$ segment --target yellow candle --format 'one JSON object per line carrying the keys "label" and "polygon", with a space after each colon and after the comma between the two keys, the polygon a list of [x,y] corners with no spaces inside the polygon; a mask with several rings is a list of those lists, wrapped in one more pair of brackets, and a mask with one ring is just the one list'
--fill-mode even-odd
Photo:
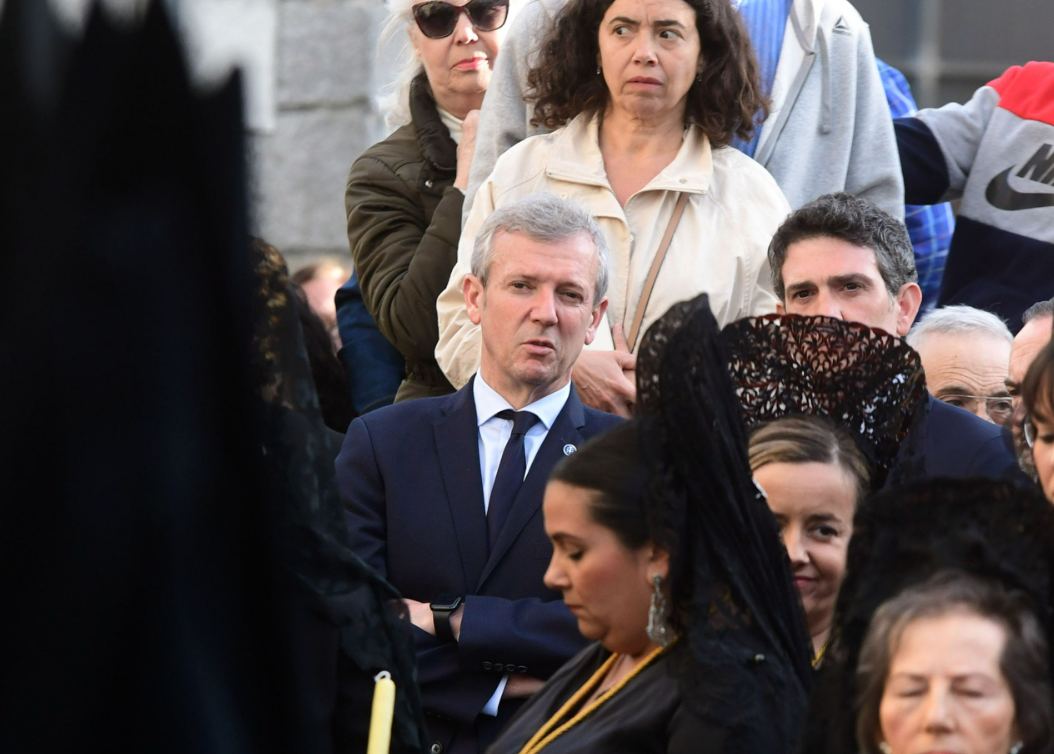
{"label": "yellow candle", "polygon": [[396,692],[396,687],[388,671],[382,671],[375,678],[375,690],[373,699],[369,734],[367,754],[388,754],[389,750]]}

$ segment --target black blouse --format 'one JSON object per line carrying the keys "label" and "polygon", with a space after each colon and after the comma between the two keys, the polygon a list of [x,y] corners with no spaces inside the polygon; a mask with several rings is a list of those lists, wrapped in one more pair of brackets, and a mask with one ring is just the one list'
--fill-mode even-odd
{"label": "black blouse", "polygon": [[[661,655],[587,716],[570,727],[542,749],[542,754],[567,754],[571,752],[612,753],[617,752],[687,754],[716,754],[723,749],[724,731],[697,718],[683,707],[677,679],[671,676],[668,669],[668,655]],[[518,754],[524,746],[596,672],[612,654],[599,644],[593,644],[571,659],[522,708],[488,750],[486,754]],[[553,729],[558,728],[578,710],[573,711]]]}

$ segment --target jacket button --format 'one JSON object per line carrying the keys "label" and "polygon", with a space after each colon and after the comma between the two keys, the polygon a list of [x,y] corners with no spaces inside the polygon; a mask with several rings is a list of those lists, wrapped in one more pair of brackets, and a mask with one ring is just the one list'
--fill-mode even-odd
{"label": "jacket button", "polygon": [[520,666],[516,667],[516,672],[521,673],[526,673],[528,670],[526,666]]}
{"label": "jacket button", "polygon": [[493,666],[494,665],[490,662],[483,662],[482,665],[484,670],[492,670]]}
{"label": "jacket button", "polygon": [[431,179],[427,179],[424,183],[427,188],[432,188],[433,186],[433,182]]}
{"label": "jacket button", "polygon": [[430,754],[440,754],[443,750],[443,746],[438,742],[433,742],[430,748]]}

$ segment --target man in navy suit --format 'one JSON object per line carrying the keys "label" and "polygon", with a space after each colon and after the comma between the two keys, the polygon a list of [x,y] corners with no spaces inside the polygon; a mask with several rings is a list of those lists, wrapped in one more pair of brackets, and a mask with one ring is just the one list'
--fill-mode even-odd
{"label": "man in navy suit", "polygon": [[[922,304],[913,251],[905,225],[869,201],[842,193],[821,196],[792,213],[778,229],[769,248],[769,259],[780,313],[827,316],[860,323],[902,337],[908,333]],[[913,453],[911,472],[889,476],[907,481],[913,477],[1007,477],[1023,481],[1012,451],[1012,441],[1003,429],[966,411],[928,396],[925,416],[914,442],[901,444],[901,451]]]}
{"label": "man in navy suit", "polygon": [[493,212],[479,233],[463,291],[469,316],[482,330],[481,366],[473,380],[455,395],[399,403],[364,415],[351,424],[337,462],[337,478],[357,553],[400,591],[407,603],[416,640],[420,682],[433,754],[445,751],[473,754],[484,750],[522,702],[585,643],[559,594],[544,587],[543,576],[553,551],[543,529],[542,500],[547,478],[554,465],[591,437],[620,420],[582,405],[570,381],[571,369],[584,346],[592,341],[607,308],[608,255],[602,233],[590,214],[552,195],[535,195]]}

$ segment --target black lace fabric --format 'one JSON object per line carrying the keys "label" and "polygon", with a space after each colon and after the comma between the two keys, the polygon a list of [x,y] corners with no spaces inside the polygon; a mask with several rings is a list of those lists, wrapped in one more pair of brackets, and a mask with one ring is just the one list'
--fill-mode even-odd
{"label": "black lace fabric", "polygon": [[741,320],[726,326],[721,335],[730,356],[729,368],[748,425],[755,426],[796,413],[825,416],[849,430],[873,466],[873,487],[881,488],[903,444],[923,417],[926,397],[925,377],[918,354],[900,339],[865,325],[826,317],[806,317],[795,315],[771,315]]}
{"label": "black lace fabric", "polygon": [[940,479],[910,485],[876,495],[857,514],[849,550],[847,574],[838,599],[834,626],[839,636],[821,668],[809,712],[801,751],[811,754],[853,754],[858,751],[855,739],[855,676],[862,642],[877,607],[910,585],[922,582],[943,569],[955,569],[1006,583],[1007,587],[1025,592],[1046,632],[1048,642],[1054,647],[1054,593],[1054,509],[1038,491],[999,481]]}
{"label": "black lace fabric", "polygon": [[[363,745],[368,728],[373,675],[385,669],[390,672],[398,690],[391,748],[394,752],[421,751],[426,742],[408,614],[397,592],[363,563],[351,550],[342,508],[332,481],[340,437],[325,426],[316,394],[285,261],[275,248],[255,238],[250,245],[250,259],[254,273],[254,318],[252,367],[265,409],[263,460],[279,517],[283,559],[303,598],[302,603],[339,633],[338,673],[363,676],[357,685],[364,697],[337,703],[336,711],[350,718],[334,721],[334,751],[351,751]],[[346,678],[337,678],[338,687],[344,687]]]}
{"label": "black lace fabric", "polygon": [[664,532],[672,553],[671,580],[673,601],[685,610],[684,636],[671,655],[671,664],[680,679],[687,706],[704,720],[727,731],[725,752],[793,752],[803,720],[811,679],[810,644],[775,521],[753,482],[748,463],[746,430],[726,366],[727,356],[705,295],[676,305],[646,332],[638,357],[638,394],[642,447],[652,473],[648,499],[653,531]]}

